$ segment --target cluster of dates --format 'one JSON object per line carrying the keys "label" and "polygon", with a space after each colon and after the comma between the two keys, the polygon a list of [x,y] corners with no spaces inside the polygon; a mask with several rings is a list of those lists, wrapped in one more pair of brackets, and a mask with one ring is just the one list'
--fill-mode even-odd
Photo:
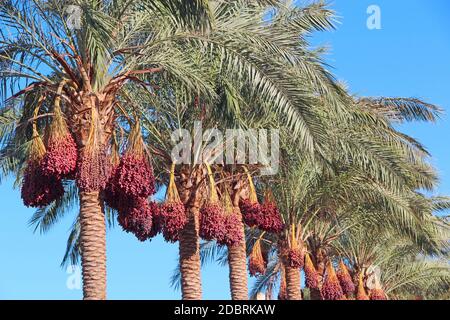
{"label": "cluster of dates", "polygon": [[43,152],[35,152],[35,154],[31,154],[24,173],[22,182],[21,195],[25,206],[30,207],[44,207],[56,200],[60,198],[64,195],[63,180],[71,178],[75,172],[78,158],[77,147],[71,134],[67,132],[65,136],[60,135],[56,138],[50,137],[46,148],[38,135],[34,136],[32,143],[43,145],[34,150],[40,149]]}

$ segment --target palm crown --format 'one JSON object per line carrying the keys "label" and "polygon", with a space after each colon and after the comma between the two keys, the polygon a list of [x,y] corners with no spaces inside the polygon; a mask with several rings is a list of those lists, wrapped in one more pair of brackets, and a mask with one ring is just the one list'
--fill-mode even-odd
{"label": "palm crown", "polygon": [[[336,81],[322,60],[322,49],[312,50],[307,39],[314,32],[333,28],[334,14],[322,1],[298,7],[284,1],[225,1],[43,0],[5,0],[0,8],[0,109],[0,136],[2,177],[15,172],[26,205],[38,207],[30,222],[44,232],[77,204],[80,208],[69,237],[63,263],[82,261],[85,298],[102,299],[106,297],[105,228],[117,216],[123,228],[145,241],[168,227],[170,217],[146,199],[155,192],[153,187],[170,186],[164,209],[176,202],[181,211],[180,224],[173,240],[179,241],[181,282],[184,299],[201,299],[200,260],[207,250],[215,250],[211,244],[200,246],[199,240],[206,214],[201,213],[216,188],[222,200],[230,196],[228,205],[236,216],[234,230],[243,237],[247,215],[240,202],[249,200],[248,188],[255,182],[260,201],[264,191],[269,188],[276,197],[267,197],[260,208],[254,193],[252,203],[276,220],[279,211],[284,228],[279,232],[262,232],[253,224],[246,229],[247,240],[225,245],[230,269],[231,294],[234,299],[247,299],[246,253],[251,256],[261,244],[269,265],[258,281],[254,291],[273,286],[276,276],[286,281],[287,297],[300,299],[299,273],[306,251],[310,254],[324,287],[332,287],[333,273],[331,263],[344,256],[357,274],[376,260],[385,271],[393,265],[404,266],[397,253],[408,247],[411,260],[417,254],[441,254],[447,250],[444,244],[446,223],[432,215],[434,210],[448,208],[447,198],[430,198],[420,192],[434,190],[438,177],[427,160],[430,154],[419,142],[395,129],[392,122],[418,120],[435,121],[442,110],[418,99],[354,97]],[[175,165],[171,156],[173,130],[191,129],[198,119],[208,126],[219,128],[279,128],[281,133],[280,173],[270,178],[255,176],[257,166]],[[377,255],[376,244],[372,245],[374,260],[366,261],[354,252],[352,242],[370,228],[383,231],[391,244],[384,255]],[[409,271],[404,268],[395,276],[383,279],[385,293],[397,293]],[[410,267],[421,274],[434,274],[425,262]],[[68,17],[68,5],[76,6],[78,16]],[[448,281],[448,275],[439,268],[438,281]],[[418,278],[411,286],[415,290],[423,284]],[[110,201],[112,193],[121,201]]]}

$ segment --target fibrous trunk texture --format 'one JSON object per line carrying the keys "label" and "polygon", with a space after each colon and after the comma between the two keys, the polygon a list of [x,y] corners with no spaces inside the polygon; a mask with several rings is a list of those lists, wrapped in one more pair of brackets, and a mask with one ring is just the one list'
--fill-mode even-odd
{"label": "fibrous trunk texture", "polygon": [[182,300],[202,300],[201,274],[201,270],[199,238],[199,229],[200,225],[199,217],[201,202],[200,192],[198,189],[198,184],[193,185],[186,179],[194,179],[191,177],[187,178],[187,174],[182,174],[182,183],[179,188],[181,200],[185,206],[188,219],[187,223],[181,232],[179,238],[179,245],[180,267],[181,278]]}
{"label": "fibrous trunk texture", "polygon": [[296,268],[292,268],[287,266],[285,266],[287,295],[288,300],[302,300],[300,285],[300,269]]}
{"label": "fibrous trunk texture", "polygon": [[320,289],[319,289],[314,288],[310,289],[310,299],[313,300],[322,300],[322,295],[321,297]]}
{"label": "fibrous trunk texture", "polygon": [[[323,253],[319,250],[318,252],[314,252],[312,256],[314,263],[317,267],[317,271],[318,277],[319,286],[321,287],[323,282],[323,276],[325,269],[325,259]],[[311,300],[323,300],[323,298],[319,288],[315,288],[310,290],[310,294]]]}
{"label": "fibrous trunk texture", "polygon": [[200,271],[201,267],[200,263],[199,244],[199,207],[193,204],[187,208],[188,212],[188,222],[181,233],[179,241],[180,267],[182,282],[182,296],[183,300],[201,300],[202,298],[201,278]]}
{"label": "fibrous trunk texture", "polygon": [[[246,244],[244,240],[238,244],[233,246],[228,246],[229,277],[230,282],[231,298],[234,300],[248,300],[248,288],[247,269]],[[239,227],[242,234],[242,239],[246,239],[245,236],[244,225],[242,221],[242,216],[240,211],[238,205],[234,207],[237,215],[238,214],[240,222]]]}
{"label": "fibrous trunk texture", "polygon": [[100,198],[99,192],[80,192],[80,241],[82,261],[83,291],[84,300],[102,300],[106,299],[106,233],[105,220]]}

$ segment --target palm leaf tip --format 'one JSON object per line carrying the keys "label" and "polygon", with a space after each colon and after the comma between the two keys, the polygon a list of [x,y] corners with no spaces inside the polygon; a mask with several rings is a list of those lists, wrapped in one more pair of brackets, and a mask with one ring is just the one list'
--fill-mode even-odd
{"label": "palm leaf tip", "polygon": [[363,98],[358,100],[358,104],[371,109],[377,112],[392,121],[401,122],[421,121],[436,122],[443,113],[443,109],[437,106],[415,98],[396,98],[382,97],[380,98]]}

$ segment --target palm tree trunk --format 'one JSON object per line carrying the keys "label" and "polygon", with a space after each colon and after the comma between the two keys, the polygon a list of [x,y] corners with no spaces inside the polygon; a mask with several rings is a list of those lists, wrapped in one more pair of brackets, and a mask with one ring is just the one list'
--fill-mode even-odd
{"label": "palm tree trunk", "polygon": [[231,298],[234,300],[248,300],[248,288],[247,265],[246,247],[245,236],[244,224],[242,221],[242,215],[239,209],[239,197],[235,196],[233,200],[233,204],[235,211],[240,217],[240,231],[244,240],[239,244],[234,246],[228,246],[229,279],[230,283]]}
{"label": "palm tree trunk", "polygon": [[[314,253],[312,256],[314,263],[317,267],[318,279],[319,285],[321,288],[323,280],[323,276],[325,269],[325,264],[323,255],[320,251]],[[313,300],[323,300],[320,290],[320,289],[316,288],[310,290],[310,299]]]}
{"label": "palm tree trunk", "polygon": [[316,289],[310,289],[310,300],[322,300],[322,298],[321,293],[319,289],[315,288]]}
{"label": "palm tree trunk", "polygon": [[100,198],[99,192],[80,192],[80,241],[82,262],[83,292],[84,299],[89,300],[102,300],[106,299],[106,233],[105,220]]}
{"label": "palm tree trunk", "polygon": [[300,285],[300,269],[296,268],[291,268],[287,266],[285,266],[286,278],[286,284],[287,294],[288,300],[302,300]]}
{"label": "palm tree trunk", "polygon": [[[246,258],[246,245],[244,240],[240,244],[233,246],[228,246],[229,277],[231,294],[231,298],[234,300],[248,300],[248,286]],[[244,237],[244,228],[242,224],[242,232]]]}
{"label": "palm tree trunk", "polygon": [[201,274],[200,247],[199,242],[199,214],[201,203],[201,193],[198,189],[201,178],[201,171],[195,172],[191,171],[192,169],[188,167],[184,167],[181,171],[181,180],[178,188],[181,200],[185,206],[188,222],[181,233],[179,241],[179,251],[182,295],[182,300],[202,300]]}
{"label": "palm tree trunk", "polygon": [[180,266],[181,277],[182,299],[185,300],[202,300],[201,274],[200,276],[201,269],[199,243],[199,206],[196,200],[192,205],[186,208],[188,216],[188,222],[180,235],[179,244]]}

